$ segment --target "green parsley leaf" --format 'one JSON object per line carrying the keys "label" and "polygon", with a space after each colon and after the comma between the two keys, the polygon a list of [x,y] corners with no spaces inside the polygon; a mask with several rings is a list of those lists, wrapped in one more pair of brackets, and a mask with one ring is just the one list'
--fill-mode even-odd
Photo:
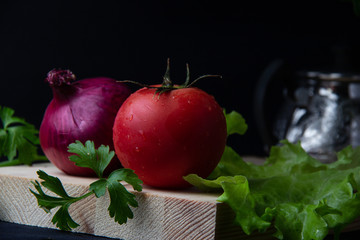
{"label": "green parsley leaf", "polygon": [[120,181],[124,181],[132,185],[134,190],[141,191],[142,189],[142,182],[132,170],[128,169],[119,169],[114,171],[109,175],[108,179],[100,179],[90,185],[90,190],[94,192],[97,197],[103,196],[105,194],[106,188],[108,189],[111,201],[108,209],[109,211],[109,215],[114,218],[117,223],[121,224],[126,223],[128,218],[130,219],[134,217],[130,206],[135,207],[139,206],[135,198],[135,194],[129,193],[123,185],[118,182]]}
{"label": "green parsley leaf", "polygon": [[[71,217],[69,211],[69,206],[73,203],[83,199],[93,194],[98,198],[104,196],[107,190],[109,192],[110,200],[110,204],[108,208],[110,217],[120,224],[126,223],[128,219],[133,218],[133,213],[130,207],[137,207],[138,205],[134,194],[130,193],[119,181],[124,181],[131,185],[135,191],[142,191],[142,182],[132,170],[128,169],[119,169],[114,171],[106,178],[102,178],[103,172],[115,155],[114,151],[109,151],[109,147],[102,145],[96,150],[93,141],[86,141],[84,145],[78,141],[68,146],[69,151],[76,154],[69,157],[76,165],[90,168],[95,171],[100,179],[90,184],[89,191],[83,195],[78,197],[73,197],[68,195],[61,182],[58,178],[51,176],[40,170],[37,172],[40,179],[45,180],[40,183],[38,181],[32,182],[37,192],[30,190],[37,199],[39,206],[47,212],[54,208],[59,207],[52,220],[53,223],[60,229],[69,231],[79,226]],[[44,193],[42,186],[57,196],[51,196]]]}
{"label": "green parsley leaf", "polygon": [[98,177],[101,178],[105,169],[108,165],[115,154],[114,151],[109,151],[109,146],[102,145],[96,150],[93,141],[86,141],[84,146],[80,141],[76,141],[76,143],[73,143],[68,146],[68,152],[77,154],[69,157],[70,160],[74,162],[77,166],[90,168],[95,171]]}
{"label": "green parsley leaf", "polygon": [[79,226],[71,217],[68,209],[70,205],[71,204],[65,204],[56,212],[52,220],[52,223],[56,225],[59,229],[66,231],[72,231],[70,230]]}
{"label": "green parsley leaf", "polygon": [[107,179],[102,178],[90,184],[90,186],[89,190],[93,192],[97,196],[95,197],[99,198],[105,195],[107,189],[108,183]]}
{"label": "green parsley leaf", "polygon": [[[51,176],[47,174],[43,171],[39,170],[37,173],[39,178],[43,180],[40,185],[39,181],[32,182],[38,193],[30,189],[31,193],[37,198],[38,205],[45,210],[48,214],[53,208],[60,207],[55,214],[52,221],[56,226],[62,230],[70,231],[73,228],[79,226],[71,217],[68,210],[71,204],[80,200],[92,194],[91,192],[78,197],[72,197],[67,194],[61,182],[58,178]],[[41,185],[57,195],[59,197],[47,195],[42,189]]]}
{"label": "green parsley leaf", "polygon": [[0,128],[0,158],[5,157],[7,161],[0,162],[0,166],[10,166],[23,164],[30,165],[36,161],[48,161],[46,157],[38,155],[38,144],[39,146],[38,130],[35,129],[34,125],[27,123],[24,119],[13,116],[14,114],[14,110],[10,108],[0,106],[0,119],[2,124],[2,128]]}

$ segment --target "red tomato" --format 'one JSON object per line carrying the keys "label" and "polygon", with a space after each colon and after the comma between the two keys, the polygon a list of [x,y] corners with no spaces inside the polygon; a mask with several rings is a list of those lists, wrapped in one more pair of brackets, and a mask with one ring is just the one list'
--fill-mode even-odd
{"label": "red tomato", "polygon": [[227,136],[226,129],[226,123],[222,108],[218,104],[212,96],[197,88],[185,88],[167,91],[161,94],[155,93],[156,89],[144,88],[132,94],[122,105],[116,117],[113,130],[113,136],[115,151],[123,166],[134,170],[140,179],[146,184],[154,187],[167,188],[182,188],[190,186],[182,177],[194,172],[202,177],[207,177],[217,165],[224,150]]}

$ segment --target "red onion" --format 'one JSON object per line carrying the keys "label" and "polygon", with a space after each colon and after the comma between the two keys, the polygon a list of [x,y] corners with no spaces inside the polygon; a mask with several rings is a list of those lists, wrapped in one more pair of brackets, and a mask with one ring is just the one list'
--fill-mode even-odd
{"label": "red onion", "polygon": [[[69,144],[78,140],[84,143],[88,140],[94,141],[96,148],[102,144],[109,145],[111,150],[113,150],[112,129],[115,117],[124,100],[131,94],[130,90],[126,85],[117,82],[113,79],[100,77],[75,81],[75,76],[70,70],[53,70],[48,73],[46,80],[53,90],[53,99],[48,106],[41,124],[39,134],[41,147],[47,158],[58,168],[67,174],[79,176],[93,176],[94,172],[90,169],[77,166],[67,158],[72,154],[66,151]],[[113,170],[121,167],[119,160],[114,158],[106,170],[108,173]]]}

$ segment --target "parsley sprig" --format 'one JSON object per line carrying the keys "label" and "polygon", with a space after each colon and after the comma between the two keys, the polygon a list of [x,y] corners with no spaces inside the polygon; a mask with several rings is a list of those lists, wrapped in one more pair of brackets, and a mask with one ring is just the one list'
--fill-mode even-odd
{"label": "parsley sprig", "polygon": [[46,157],[38,154],[39,141],[38,134],[38,130],[31,124],[27,123],[24,119],[14,116],[14,110],[10,108],[0,106],[0,158],[5,158],[0,163],[0,167],[7,166],[11,166],[24,164],[29,165],[36,161],[49,161]]}
{"label": "parsley sprig", "polygon": [[[68,151],[75,154],[68,158],[78,166],[91,168],[97,175],[99,179],[90,184],[88,192],[80,196],[76,197],[69,196],[58,178],[47,174],[41,170],[37,171],[39,179],[44,180],[39,183],[39,181],[32,182],[37,192],[31,189],[31,193],[37,197],[38,205],[48,213],[52,208],[58,208],[51,222],[56,225],[59,229],[69,231],[79,226],[71,217],[69,211],[69,206],[74,203],[94,194],[98,198],[102,197],[108,190],[110,198],[110,204],[108,208],[109,214],[114,220],[120,224],[126,223],[128,219],[133,218],[133,213],[130,207],[137,207],[138,205],[134,194],[130,193],[119,181],[124,181],[131,185],[135,191],[142,191],[142,182],[132,170],[123,168],[115,170],[106,178],[103,177],[104,170],[108,165],[115,154],[114,151],[110,151],[108,146],[102,145],[96,150],[93,141],[86,141],[84,146],[80,141],[76,141],[68,146]],[[44,187],[57,196],[52,196],[47,194],[43,191],[42,187]]]}

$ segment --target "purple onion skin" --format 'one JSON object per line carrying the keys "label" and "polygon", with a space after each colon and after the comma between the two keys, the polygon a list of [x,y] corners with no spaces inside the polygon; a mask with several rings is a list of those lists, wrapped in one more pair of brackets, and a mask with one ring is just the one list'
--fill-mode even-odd
{"label": "purple onion skin", "polygon": [[[52,88],[53,92],[53,99],[48,106],[46,110],[40,127],[39,136],[42,149],[47,158],[59,169],[68,175],[81,176],[96,176],[92,169],[76,166],[68,157],[73,154],[68,152],[68,145],[78,140],[84,143],[88,140],[93,140],[97,149],[101,144],[110,146],[110,150],[114,150],[112,135],[113,137],[112,129],[116,115],[120,107],[125,100],[131,93],[130,89],[125,85],[110,78],[101,77],[85,79],[74,82],[75,77],[69,70],[53,70],[49,72],[47,80]],[[104,173],[107,174],[114,170],[122,167],[118,159],[114,157]]]}

